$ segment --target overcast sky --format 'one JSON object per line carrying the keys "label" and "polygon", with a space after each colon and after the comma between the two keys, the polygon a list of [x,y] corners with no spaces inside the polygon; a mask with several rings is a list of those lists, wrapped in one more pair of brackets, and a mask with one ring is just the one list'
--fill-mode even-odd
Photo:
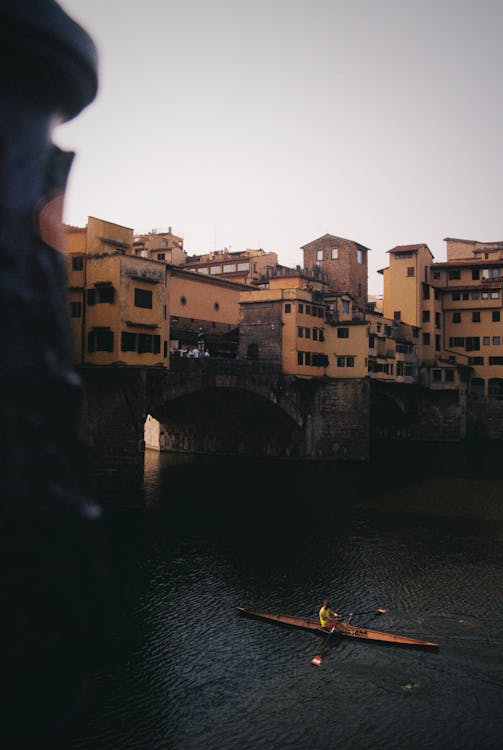
{"label": "overcast sky", "polygon": [[279,253],[279,262],[292,266],[302,262],[300,246],[327,232],[361,242],[373,250],[369,258],[369,292],[382,292],[382,278],[375,270],[388,264],[386,251],[397,244],[427,242],[437,261],[445,259],[445,236],[484,240],[502,240],[503,0],[177,0],[62,0],[61,6],[90,33],[99,50],[99,91],[97,99],[73,121],[57,128],[54,139],[59,146],[77,152],[66,195],[65,222],[84,226],[89,214],[128,226],[139,232],[170,227],[184,238],[189,253],[231,247],[232,251],[259,247]]}

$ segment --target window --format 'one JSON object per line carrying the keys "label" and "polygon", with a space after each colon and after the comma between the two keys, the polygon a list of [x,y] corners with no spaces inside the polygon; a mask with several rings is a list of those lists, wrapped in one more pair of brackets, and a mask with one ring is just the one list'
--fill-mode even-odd
{"label": "window", "polygon": [[437,352],[441,350],[441,337],[440,335],[436,335],[435,338],[435,351],[437,351]]}
{"label": "window", "polygon": [[452,318],[452,322],[455,323],[461,323],[461,313],[459,312],[454,312]]}
{"label": "window", "polygon": [[446,369],[445,372],[445,381],[453,383],[455,379],[454,374],[455,376],[455,371],[452,369]]}
{"label": "window", "polygon": [[288,314],[291,312],[291,305],[290,303],[286,303],[284,308],[284,312]]}
{"label": "window", "polygon": [[499,291],[494,291],[490,292],[490,298],[493,299],[499,299]]}
{"label": "window", "polygon": [[482,292],[481,295],[481,299],[484,300],[488,300],[489,298],[489,293],[487,292]]}
{"label": "window", "polygon": [[347,314],[348,313],[350,312],[350,302],[347,300],[342,300],[342,312]]}
{"label": "window", "polygon": [[494,357],[489,357],[489,365],[503,365],[503,356],[492,356]]}
{"label": "window", "polygon": [[338,248],[336,247],[332,247],[331,250],[331,259],[334,260],[338,259]]}
{"label": "window", "polygon": [[449,346],[453,348],[461,348],[465,346],[465,338],[463,337],[453,337],[449,338]]}
{"label": "window", "polygon": [[500,311],[492,311],[492,322],[499,322],[500,320]]}
{"label": "window", "polygon": [[312,365],[318,367],[328,367],[329,362],[328,361],[328,356],[325,354],[317,353],[313,353],[312,358]]}
{"label": "window", "polygon": [[400,321],[401,317],[401,312],[399,311],[394,311],[394,315],[393,316],[395,321]]}
{"label": "window", "polygon": [[462,299],[465,301],[469,299],[469,293],[465,291],[466,292],[462,292]]}
{"label": "window", "polygon": [[110,285],[105,286],[96,288],[97,294],[96,303],[114,303],[114,288]]}
{"label": "window", "polygon": [[428,284],[424,283],[422,283],[423,295],[423,299],[426,300],[430,299],[430,288]]}
{"label": "window", "polygon": [[121,332],[121,351],[125,352],[136,351],[136,334],[128,332]]}
{"label": "window", "polygon": [[431,373],[432,375],[432,382],[437,383],[441,382],[441,370],[439,369],[432,369]]}
{"label": "window", "polygon": [[70,305],[70,316],[73,318],[80,318],[82,315],[82,306],[81,302],[71,302]]}
{"label": "window", "polygon": [[346,359],[344,356],[339,356],[336,358],[337,362],[337,367],[345,367]]}
{"label": "window", "polygon": [[198,268],[197,269],[198,273],[206,275],[210,272],[209,271],[208,267],[200,267]]}
{"label": "window", "polygon": [[303,303],[299,303],[298,306],[298,313],[303,313],[304,311],[304,307]]}
{"label": "window", "polygon": [[473,311],[472,314],[472,322],[480,322],[481,319],[479,311]]}
{"label": "window", "polygon": [[468,363],[470,366],[475,365],[484,365],[484,357],[476,356],[478,357],[469,357],[468,359]]}
{"label": "window", "polygon": [[451,280],[460,280],[461,276],[461,273],[459,269],[452,269],[448,271],[448,279]]}
{"label": "window", "polygon": [[96,290],[94,289],[88,289],[87,292],[87,304],[90,306],[95,305],[96,301]]}
{"label": "window", "polygon": [[313,340],[318,341],[318,330],[315,326],[315,328],[313,328]]}
{"label": "window", "polygon": [[478,269],[472,269],[472,280],[479,280],[480,276],[480,270]]}
{"label": "window", "polygon": [[306,339],[310,339],[311,337],[311,329],[307,327],[305,327],[305,329],[304,334]]}
{"label": "window", "polygon": [[180,297],[180,302],[182,306],[185,306],[187,302],[185,295]]}
{"label": "window", "polygon": [[304,355],[305,361],[305,365],[310,366],[311,364],[311,352],[305,352]]}
{"label": "window", "polygon": [[142,334],[138,334],[138,353],[153,353],[155,354],[160,353],[160,335],[153,335],[145,333],[140,333]]}
{"label": "window", "polygon": [[165,261],[165,253],[157,253],[157,260],[160,261]]}
{"label": "window", "polygon": [[72,259],[72,270],[77,271],[82,271],[84,266],[84,256],[73,256]]}
{"label": "window", "polygon": [[465,343],[466,347],[466,351],[479,351],[480,349],[480,338],[478,337],[466,337]]}
{"label": "window", "polygon": [[214,266],[210,266],[210,275],[217,275],[222,273],[222,270],[220,265],[216,265]]}
{"label": "window", "polygon": [[430,321],[430,311],[427,310],[423,310],[422,313],[422,322],[425,323]]}
{"label": "window", "polygon": [[491,269],[491,274],[492,278],[498,278],[500,274],[500,269],[498,268],[495,268]]}
{"label": "window", "polygon": [[490,276],[490,270],[486,268],[484,269],[482,269],[482,278],[484,279],[488,279]]}
{"label": "window", "polygon": [[397,376],[403,376],[403,363],[401,362],[397,362],[397,370],[396,372]]}
{"label": "window", "polygon": [[433,273],[433,277],[435,280],[439,280],[441,277],[441,275],[439,271],[434,271]]}
{"label": "window", "polygon": [[459,301],[461,297],[460,293],[459,292],[456,292],[452,293],[452,300],[455,301]]}
{"label": "window", "polygon": [[304,328],[301,326],[300,325],[297,329],[297,334],[299,338],[303,338],[304,332]]}
{"label": "window", "polygon": [[151,309],[153,306],[152,300],[153,298],[152,291],[138,288],[134,288],[134,305],[138,307]]}
{"label": "window", "polygon": [[237,270],[240,271],[249,271],[250,267],[250,266],[249,262],[241,262],[237,264]]}
{"label": "window", "polygon": [[316,260],[319,261],[323,261],[323,250],[321,249],[316,251]]}
{"label": "window", "polygon": [[303,353],[302,351],[298,351],[297,354],[297,364],[299,365],[303,365]]}
{"label": "window", "polygon": [[490,337],[488,336],[484,336],[482,340],[483,345],[485,346],[489,346],[490,344]]}
{"label": "window", "polygon": [[415,275],[415,268],[413,267],[407,267],[407,277],[414,277]]}
{"label": "window", "polygon": [[214,310],[217,311],[221,308],[220,307],[219,302],[214,302]]}
{"label": "window", "polygon": [[479,300],[480,298],[480,293],[478,292],[472,292],[471,297],[472,300]]}
{"label": "window", "polygon": [[224,264],[223,267],[223,273],[231,273],[236,271],[236,264]]}
{"label": "window", "polygon": [[365,253],[363,250],[359,249],[357,251],[357,263],[362,264],[364,264],[365,260]]}
{"label": "window", "polygon": [[311,305],[307,304],[306,303],[305,310],[306,315],[311,315]]}
{"label": "window", "polygon": [[369,348],[371,348],[371,349],[375,347],[375,336],[371,334],[370,336],[369,334]]}
{"label": "window", "polygon": [[355,357],[353,356],[347,356],[346,359],[346,366],[348,367],[352,367],[352,369],[355,365]]}
{"label": "window", "polygon": [[340,338],[349,338],[349,328],[345,327],[346,328],[338,328],[337,331],[337,337]]}
{"label": "window", "polygon": [[500,336],[493,336],[492,338],[492,342],[494,346],[499,346],[501,342],[501,340]]}
{"label": "window", "polygon": [[96,351],[104,351],[113,352],[114,344],[114,333],[109,329],[94,329],[88,332],[88,352],[92,353]]}
{"label": "window", "polygon": [[436,329],[440,329],[441,327],[441,317],[440,313],[435,313],[435,327]]}

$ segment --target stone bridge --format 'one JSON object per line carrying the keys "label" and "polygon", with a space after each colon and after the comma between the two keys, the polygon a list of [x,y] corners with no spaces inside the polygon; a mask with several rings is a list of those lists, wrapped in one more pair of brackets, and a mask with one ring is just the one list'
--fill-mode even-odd
{"label": "stone bridge", "polygon": [[173,359],[168,370],[161,368],[140,368],[124,366],[81,368],[92,460],[97,474],[101,479],[132,481],[133,477],[142,476],[145,421],[149,415],[159,422],[158,441],[161,450],[282,458],[363,461],[368,460],[368,379],[297,378],[283,375],[280,368],[267,362],[211,358],[199,359]]}
{"label": "stone bridge", "polygon": [[467,413],[466,392],[457,388],[435,390],[415,384],[408,384],[370,380],[370,437],[374,439],[441,441],[449,442],[462,440],[466,436],[467,428]]}

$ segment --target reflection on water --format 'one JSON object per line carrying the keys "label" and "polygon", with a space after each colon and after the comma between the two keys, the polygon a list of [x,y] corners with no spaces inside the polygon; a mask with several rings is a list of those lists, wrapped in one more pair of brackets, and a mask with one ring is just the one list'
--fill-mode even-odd
{"label": "reflection on water", "polygon": [[[106,514],[108,551],[114,586],[110,658],[95,678],[94,703],[76,731],[72,748],[282,749],[323,746],[353,748],[499,748],[502,728],[503,666],[502,635],[503,503],[497,444],[450,446],[383,446],[366,466],[146,454],[145,494],[149,511]],[[354,623],[440,642],[440,651],[431,653],[335,638],[328,644],[321,668],[311,666],[311,659],[323,647],[316,635],[239,617],[237,606],[314,616],[324,596],[341,613],[387,608],[387,614],[352,618]]]}

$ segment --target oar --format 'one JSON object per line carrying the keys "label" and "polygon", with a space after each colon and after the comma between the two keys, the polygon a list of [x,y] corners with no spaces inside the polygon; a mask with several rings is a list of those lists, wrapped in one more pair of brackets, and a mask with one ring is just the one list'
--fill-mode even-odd
{"label": "oar", "polygon": [[313,665],[320,666],[322,662],[322,656],[324,652],[332,634],[335,630],[335,625],[331,630],[322,647],[319,654],[314,657],[311,661],[312,666]]}
{"label": "oar", "polygon": [[380,608],[361,612],[353,613],[357,616],[360,616],[372,614],[383,614],[387,613],[388,609],[380,607],[382,608]]}
{"label": "oar", "polygon": [[[311,661],[311,664],[317,666],[321,666],[322,660],[322,656],[327,646],[329,640],[331,636],[336,629],[336,626],[334,625],[331,630],[322,647],[319,654],[314,657]],[[347,623],[351,619],[352,615],[351,613],[348,617]]]}

